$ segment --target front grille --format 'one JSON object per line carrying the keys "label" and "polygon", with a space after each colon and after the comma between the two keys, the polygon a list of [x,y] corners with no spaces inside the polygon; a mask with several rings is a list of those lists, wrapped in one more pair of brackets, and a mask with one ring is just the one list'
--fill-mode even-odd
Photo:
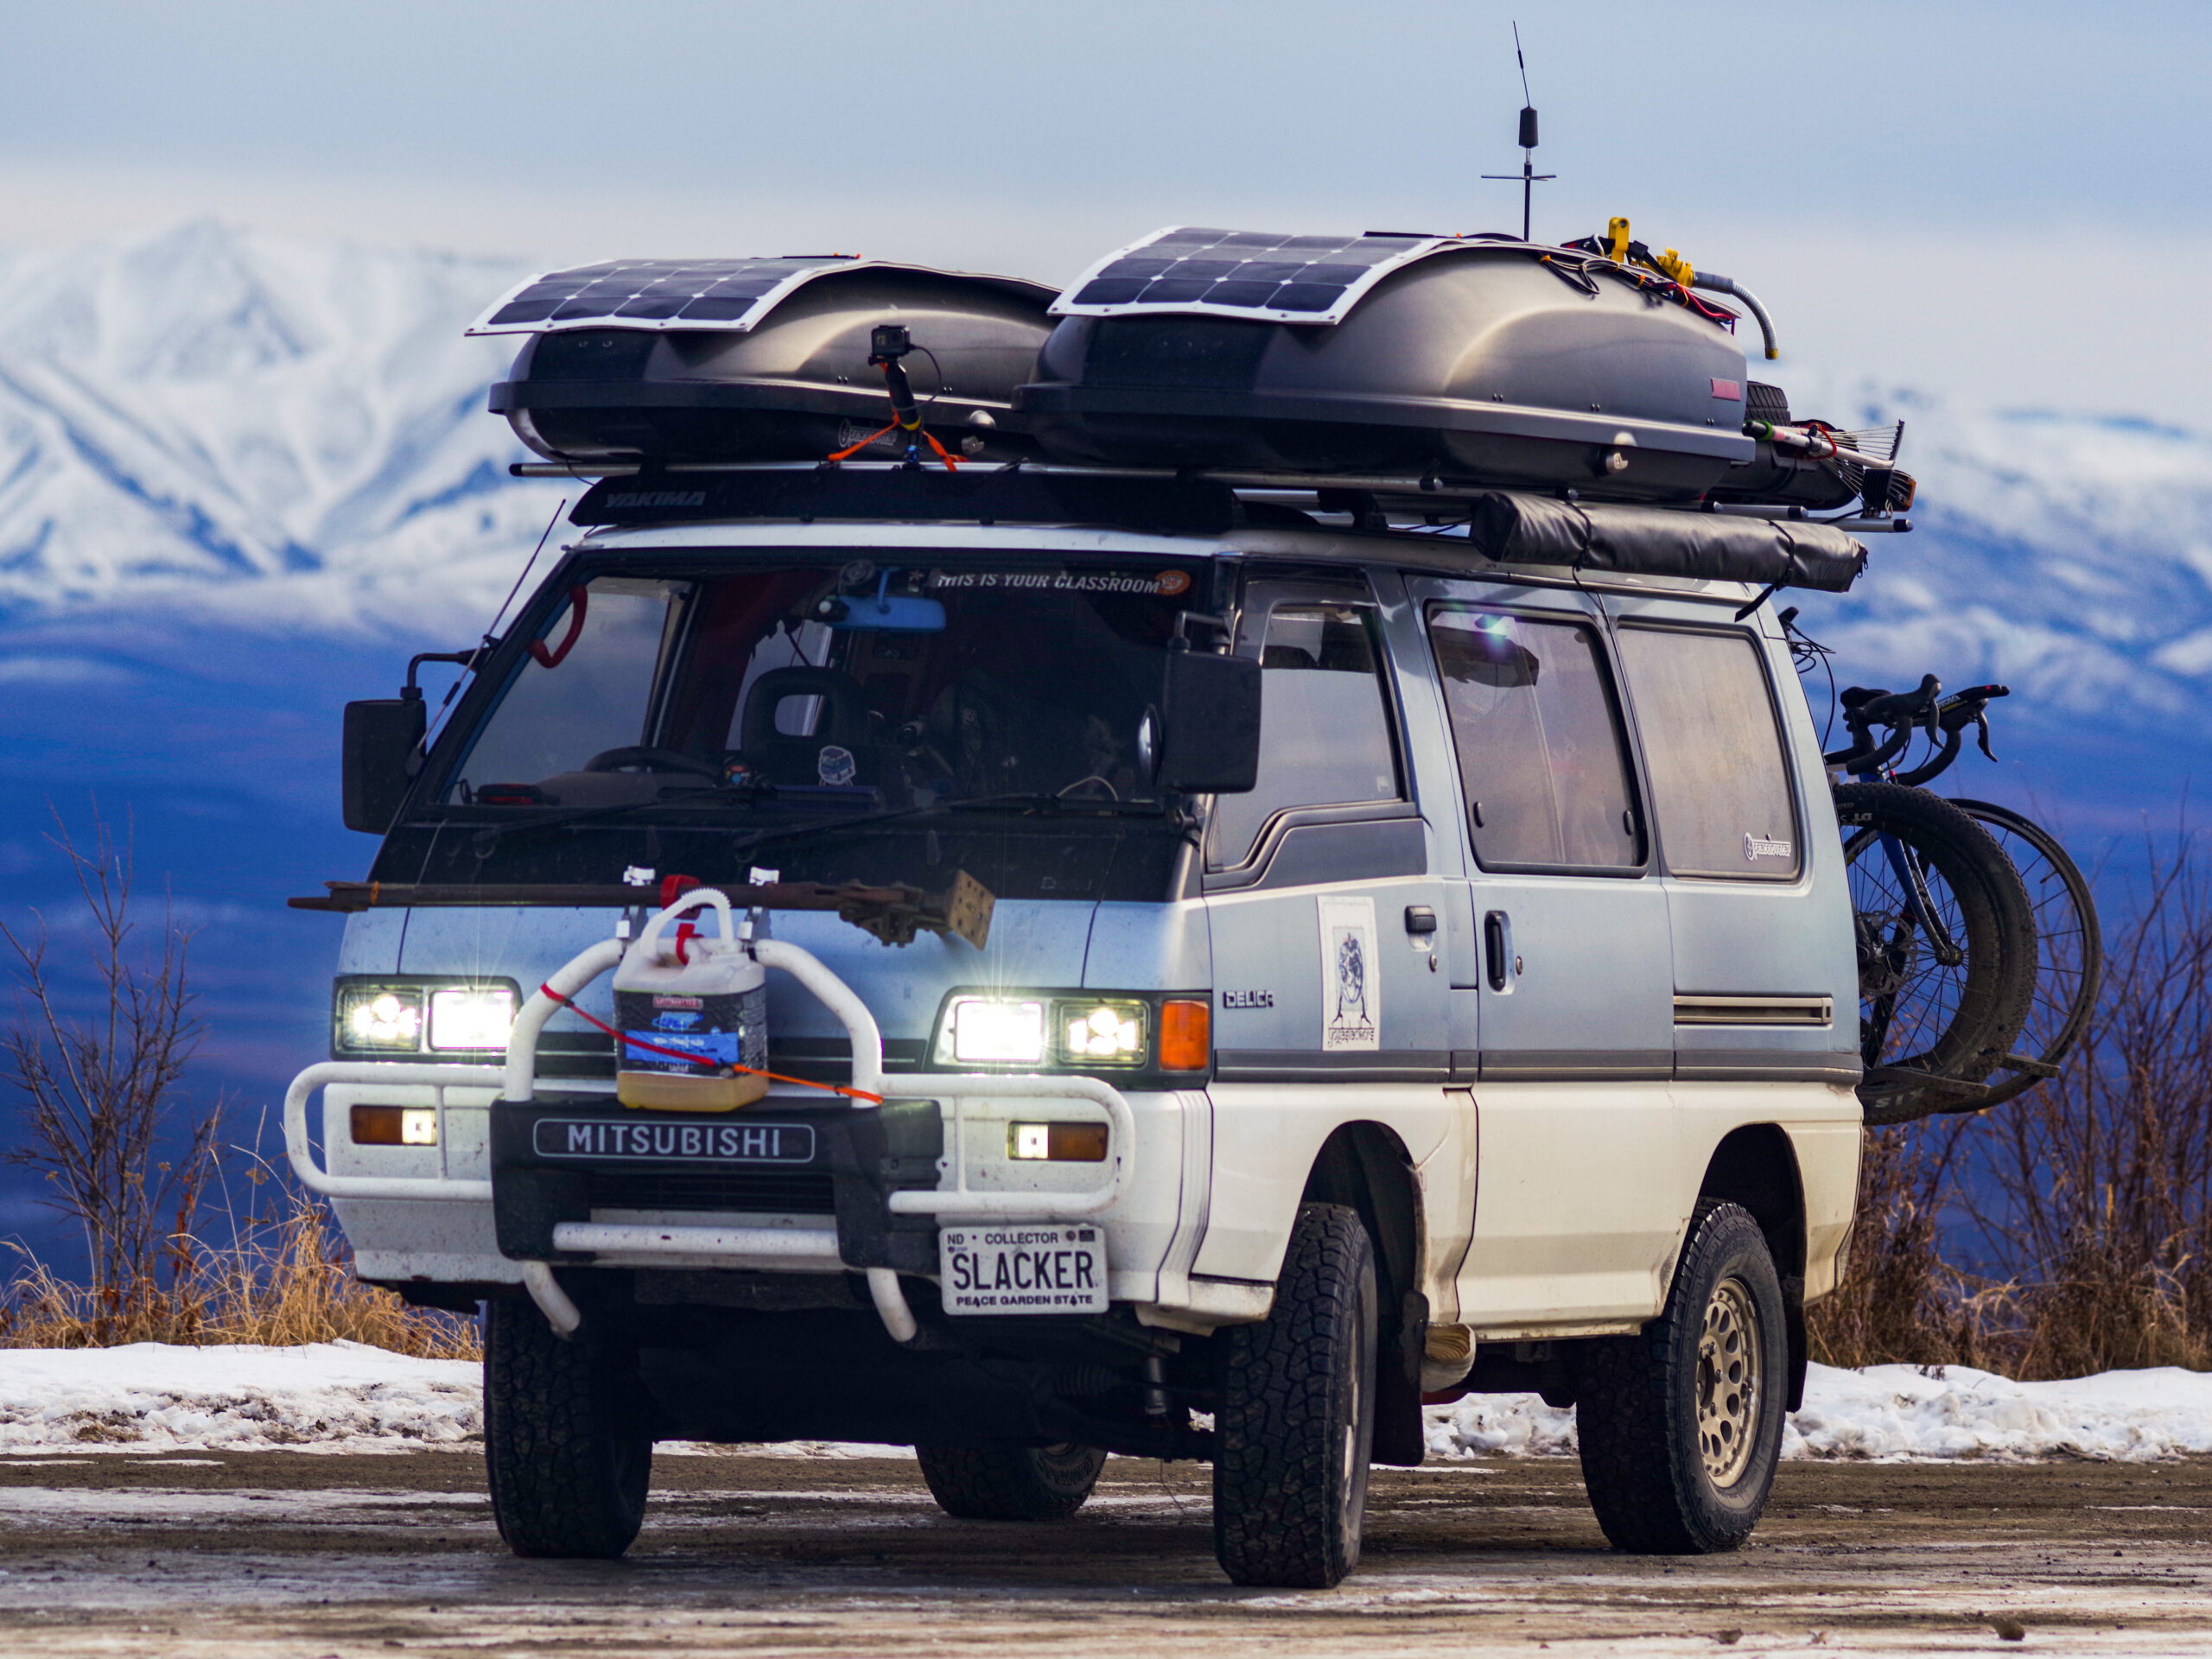
{"label": "front grille", "polygon": [[835,1214],[832,1178],[828,1172],[807,1170],[646,1173],[594,1172],[587,1179],[587,1198],[590,1209],[660,1211],[726,1211],[823,1215]]}

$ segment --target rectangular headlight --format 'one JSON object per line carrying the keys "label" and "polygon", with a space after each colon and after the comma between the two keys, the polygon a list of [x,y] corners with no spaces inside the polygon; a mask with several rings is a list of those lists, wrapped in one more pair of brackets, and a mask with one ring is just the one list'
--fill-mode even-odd
{"label": "rectangular headlight", "polygon": [[949,1022],[952,1059],[960,1064],[1042,1064],[1046,1054],[1046,1005],[1042,1000],[1008,1000],[979,997],[956,998],[950,1009]]}
{"label": "rectangular headlight", "polygon": [[1143,1065],[1147,1056],[1147,1008],[1141,1001],[1111,999],[1064,999],[1055,1004],[1053,1029],[1060,1058],[1066,1063],[1132,1066]]}
{"label": "rectangular headlight", "polygon": [[438,1052],[505,1051],[515,1017],[515,993],[503,987],[438,988],[429,994],[428,1029],[429,1049]]}
{"label": "rectangular headlight", "polygon": [[336,1046],[353,1051],[414,1053],[420,1051],[423,1023],[423,995],[421,989],[371,984],[341,987],[334,1012]]}

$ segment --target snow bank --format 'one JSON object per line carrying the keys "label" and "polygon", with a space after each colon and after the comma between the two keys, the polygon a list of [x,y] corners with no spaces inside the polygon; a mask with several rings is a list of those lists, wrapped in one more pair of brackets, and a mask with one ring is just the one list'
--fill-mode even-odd
{"label": "snow bank", "polygon": [[[1808,1373],[1805,1404],[1784,1428],[1783,1458],[1926,1460],[1971,1458],[2026,1459],[2064,1455],[2135,1461],[2212,1451],[2212,1376],[2171,1368],[2112,1372],[2088,1378],[2023,1383],[1967,1368],[1945,1368],[1932,1376],[1901,1364],[1850,1370],[1814,1365]],[[1427,1410],[1431,1454],[1448,1459],[1493,1455],[1565,1455],[1575,1451],[1573,1413],[1547,1407],[1534,1395],[1477,1396]]]}
{"label": "snow bank", "polygon": [[1813,1366],[1805,1404],[1784,1435],[1785,1458],[2032,1458],[2062,1454],[2133,1460],[2212,1452],[2212,1376],[2170,1368],[2110,1372],[2087,1378],[2024,1383],[1962,1367],[1944,1368],[1932,1376],[1910,1366],[1889,1365],[1853,1371]]}
{"label": "snow bank", "polygon": [[[348,1342],[290,1348],[140,1344],[103,1350],[0,1350],[0,1452],[289,1448],[329,1452],[394,1451],[458,1443],[481,1433],[480,1371],[476,1363],[416,1359]],[[2212,1376],[2169,1369],[2115,1372],[2065,1382],[2021,1383],[1961,1367],[1931,1376],[1904,1365],[1853,1371],[1813,1366],[1805,1405],[1785,1429],[1784,1458],[1868,1459],[2028,1459],[2066,1455],[2135,1461],[2212,1451]],[[1446,1461],[1494,1456],[1571,1456],[1576,1448],[1573,1411],[1548,1408],[1533,1395],[1482,1395],[1427,1409],[1430,1453]],[[887,1455],[884,1448],[809,1442],[747,1450],[816,1459]]]}
{"label": "snow bank", "polygon": [[0,1451],[212,1448],[252,1450],[282,1446],[324,1452],[390,1451],[457,1442],[481,1431],[480,1368],[475,1362],[417,1359],[352,1341],[283,1348],[241,1345],[182,1346],[149,1343],[95,1350],[0,1349]]}

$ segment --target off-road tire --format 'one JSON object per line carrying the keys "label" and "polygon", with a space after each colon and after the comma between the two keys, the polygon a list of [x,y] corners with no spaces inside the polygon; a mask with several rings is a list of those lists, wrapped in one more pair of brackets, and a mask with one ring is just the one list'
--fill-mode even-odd
{"label": "off-road tire", "polygon": [[639,1532],[648,1490],[652,1443],[642,1393],[628,1354],[597,1339],[588,1325],[571,1341],[557,1338],[533,1304],[523,1300],[496,1300],[487,1308],[484,1370],[486,1465],[493,1514],[501,1536],[516,1554],[526,1557],[611,1559],[621,1556]]}
{"label": "off-road tire", "polygon": [[[1596,1339],[1582,1344],[1576,1416],[1580,1459],[1589,1500],[1605,1534],[1616,1548],[1634,1554],[1699,1554],[1732,1551],[1746,1540],[1764,1510],[1778,1460],[1789,1389],[1789,1356],[1783,1291],[1764,1236],[1751,1213],[1737,1205],[1704,1200],[1698,1206],[1664,1313],[1633,1337]],[[1728,1417],[1746,1382],[1751,1393],[1736,1414],[1738,1434],[1721,1442],[1738,1465],[1717,1481],[1700,1437],[1700,1395]],[[1734,1326],[1748,1338],[1732,1357],[1724,1347],[1716,1367],[1700,1357],[1709,1319],[1725,1294],[1733,1299]],[[1755,1329],[1742,1332],[1746,1310]]]}
{"label": "off-road tire", "polygon": [[1033,1522],[1064,1518],[1074,1514],[1087,1501],[1105,1463],[1105,1451],[1079,1445],[1065,1444],[1044,1447],[963,1447],[917,1446],[915,1449],[924,1478],[938,1506],[950,1516],[969,1520]]}
{"label": "off-road tire", "polygon": [[[1861,1058],[1869,1072],[1859,1092],[1870,1124],[1899,1123],[1974,1102],[1978,1090],[1944,1087],[1946,1084],[1978,1084],[1997,1069],[2022,1033],[2032,1005],[2038,975],[2036,917],[2027,888],[2001,846],[1963,810],[1923,789],[1875,781],[1837,785],[1833,796],[1849,868],[1860,959]],[[1922,930],[1901,922],[1902,886],[1879,841],[1884,832],[1894,837],[1923,871],[1929,893],[1964,953],[1956,965],[1937,963]]]}
{"label": "off-road tire", "polygon": [[1218,1561],[1232,1580],[1243,1585],[1325,1589],[1339,1582],[1358,1560],[1374,1428],[1379,1294],[1373,1245],[1355,1211],[1342,1205],[1306,1204],[1300,1211],[1268,1319],[1224,1332],[1213,1486],[1215,1542]]}

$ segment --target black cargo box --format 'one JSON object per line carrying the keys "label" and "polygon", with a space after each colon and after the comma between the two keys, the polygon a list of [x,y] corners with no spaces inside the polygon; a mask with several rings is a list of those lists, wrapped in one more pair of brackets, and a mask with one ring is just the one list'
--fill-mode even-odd
{"label": "black cargo box", "polygon": [[1053,303],[1059,321],[1015,404],[1050,455],[1070,462],[1209,467],[1331,474],[1429,474],[1450,484],[1581,489],[1622,499],[1695,499],[1754,456],[1744,431],[1746,360],[1719,315],[1663,280],[1566,250],[1490,239],[1400,237],[1319,238],[1188,229],[1166,232],[1103,260]]}
{"label": "black cargo box", "polygon": [[[950,450],[990,459],[1031,453],[1008,429],[1014,388],[1032,376],[1037,350],[1050,331],[1050,287],[1022,281],[834,257],[769,259],[617,262],[538,276],[503,297],[469,331],[474,334],[528,333],[508,379],[493,386],[491,410],[505,415],[524,443],[548,460],[577,464],[817,460],[862,441],[890,418],[882,376],[868,364],[874,327],[903,323],[918,348],[905,363],[930,429]],[[902,452],[887,439],[861,450],[864,457],[895,459]]]}

